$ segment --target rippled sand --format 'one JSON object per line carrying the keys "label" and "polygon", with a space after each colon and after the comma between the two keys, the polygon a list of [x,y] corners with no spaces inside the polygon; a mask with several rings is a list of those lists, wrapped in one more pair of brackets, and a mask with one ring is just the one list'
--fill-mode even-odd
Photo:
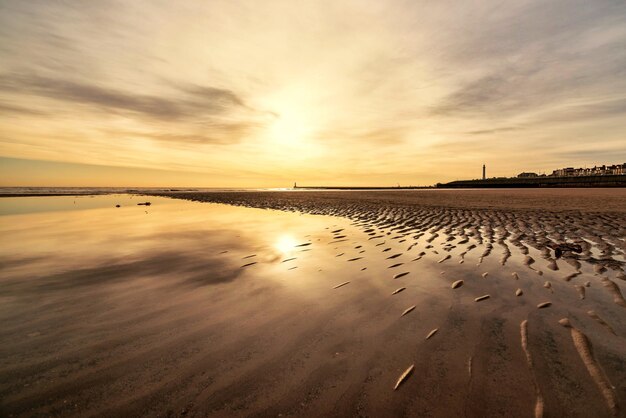
{"label": "rippled sand", "polygon": [[[45,415],[326,416],[613,416],[623,414],[626,403],[624,269],[626,208],[623,190],[512,191],[320,192],[176,194],[172,197],[250,207],[246,208],[150,197],[152,207],[138,207],[126,197],[122,207],[0,217],[1,235],[13,237],[0,251],[0,321],[5,325],[0,331],[0,396],[3,414],[19,416]],[[565,250],[558,259],[553,249],[561,243],[580,244],[581,253]]]}

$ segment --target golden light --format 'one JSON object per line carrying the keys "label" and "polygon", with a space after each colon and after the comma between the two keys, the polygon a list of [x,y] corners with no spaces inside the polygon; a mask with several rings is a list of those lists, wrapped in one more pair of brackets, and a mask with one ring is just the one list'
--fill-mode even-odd
{"label": "golden light", "polygon": [[276,242],[274,246],[278,250],[282,253],[284,254],[289,252],[293,250],[298,243],[292,236],[288,235],[282,235]]}
{"label": "golden light", "polygon": [[271,126],[269,134],[272,141],[276,142],[282,145],[292,145],[303,142],[309,132],[309,124],[304,115],[292,110],[288,110],[280,113]]}

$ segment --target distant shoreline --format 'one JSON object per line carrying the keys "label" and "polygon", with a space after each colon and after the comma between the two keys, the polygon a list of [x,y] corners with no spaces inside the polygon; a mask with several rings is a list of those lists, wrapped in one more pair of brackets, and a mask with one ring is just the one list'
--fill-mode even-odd
{"label": "distant shoreline", "polygon": [[552,176],[521,177],[505,178],[494,178],[470,180],[461,180],[445,183],[439,183],[433,186],[381,187],[376,186],[366,187],[324,186],[300,186],[293,188],[297,190],[402,190],[425,189],[492,188],[603,188],[626,187],[626,175],[596,175],[594,176],[566,176],[562,177]]}
{"label": "distant shoreline", "polygon": [[108,188],[104,187],[4,187],[0,188],[0,197],[34,197],[57,196],[89,196],[121,193],[122,194],[185,193],[210,192],[245,192],[262,191],[273,192],[296,191],[390,191],[428,190],[457,189],[505,189],[554,188],[558,189],[571,188],[626,188],[626,175],[597,175],[595,176],[567,176],[563,177],[549,176],[505,178],[494,178],[471,180],[460,180],[428,186],[298,186],[291,188],[253,188],[249,189],[241,188],[186,188],[149,187],[143,188],[131,187],[127,188],[117,187]]}
{"label": "distant shoreline", "polygon": [[394,187],[376,186],[357,186],[353,187],[347,186],[298,186],[291,189],[296,190],[412,190],[433,189],[437,186],[398,186]]}
{"label": "distant shoreline", "polygon": [[437,184],[436,188],[450,188],[454,189],[461,188],[591,188],[626,187],[626,175],[596,175],[592,176],[566,176],[562,177],[550,176],[525,177],[507,178],[493,178],[474,180],[460,180],[442,184]]}

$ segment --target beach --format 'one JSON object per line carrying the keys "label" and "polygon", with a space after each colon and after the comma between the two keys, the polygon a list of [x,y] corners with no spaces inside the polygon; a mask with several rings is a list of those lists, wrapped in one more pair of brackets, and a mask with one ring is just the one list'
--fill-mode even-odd
{"label": "beach", "polygon": [[500,190],[160,192],[95,196],[7,197],[0,199],[0,233],[4,237],[0,255],[0,416],[195,416],[274,417],[278,416],[441,417],[623,416],[626,405],[626,266],[626,189],[520,189]]}

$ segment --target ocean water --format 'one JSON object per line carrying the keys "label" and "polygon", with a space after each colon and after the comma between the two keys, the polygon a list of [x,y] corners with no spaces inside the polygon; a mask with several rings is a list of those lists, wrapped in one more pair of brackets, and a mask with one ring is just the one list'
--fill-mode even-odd
{"label": "ocean water", "polygon": [[178,192],[195,191],[199,192],[206,191],[234,191],[257,190],[286,190],[288,189],[248,188],[176,188],[152,187],[147,188],[115,187],[0,187],[0,196],[7,195],[21,195],[25,196],[30,195],[93,195],[121,193],[161,192]]}

